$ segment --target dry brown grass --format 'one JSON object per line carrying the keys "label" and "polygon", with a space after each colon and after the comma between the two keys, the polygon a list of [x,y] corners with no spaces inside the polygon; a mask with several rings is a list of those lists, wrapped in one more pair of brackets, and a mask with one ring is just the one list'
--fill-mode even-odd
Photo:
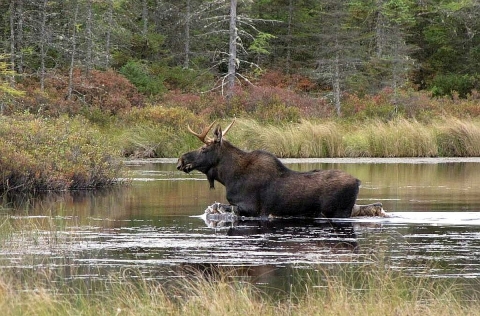
{"label": "dry brown grass", "polygon": [[246,150],[261,149],[269,151],[280,157],[296,157],[301,158],[320,157],[411,157],[462,156],[469,157],[480,156],[480,122],[475,120],[443,119],[428,124],[409,119],[400,118],[386,122],[376,120],[342,124],[333,121],[318,123],[306,121],[281,125],[262,125],[252,120],[239,120],[237,127],[232,130],[231,135],[234,144]]}
{"label": "dry brown grass", "polygon": [[436,139],[438,146],[440,155],[445,156],[461,157],[466,156],[480,156],[480,125],[477,121],[463,120],[455,118],[449,118],[451,119],[446,119],[434,125],[436,129]]}
{"label": "dry brown grass", "polygon": [[228,272],[221,272],[205,275],[200,272],[163,285],[143,279],[140,274],[132,279],[124,276],[113,277],[106,286],[106,290],[95,294],[83,293],[81,287],[61,291],[52,284],[36,286],[35,279],[30,279],[30,284],[34,289],[25,290],[25,284],[21,285],[13,276],[3,273],[0,277],[0,307],[5,315],[182,315],[190,316],[205,315],[250,315],[254,316],[267,315],[422,315],[478,315],[480,311],[480,304],[474,300],[468,300],[463,296],[464,290],[450,281],[409,276],[403,273],[372,266],[343,267],[327,271],[320,269],[319,271],[297,276],[292,286],[293,294],[274,299],[263,292],[251,283]]}

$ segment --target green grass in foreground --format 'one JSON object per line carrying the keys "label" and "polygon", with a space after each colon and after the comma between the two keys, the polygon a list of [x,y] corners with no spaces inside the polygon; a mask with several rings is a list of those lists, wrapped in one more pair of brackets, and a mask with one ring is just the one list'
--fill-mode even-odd
{"label": "green grass in foreground", "polygon": [[129,271],[104,283],[103,290],[92,293],[87,284],[83,286],[77,283],[75,288],[59,287],[55,283],[41,282],[35,283],[35,277],[19,282],[15,277],[4,272],[0,276],[0,307],[4,315],[200,315],[256,315],[430,315],[480,315],[480,303],[474,299],[479,294],[470,292],[468,297],[464,296],[465,291],[458,285],[449,280],[421,278],[409,276],[403,273],[381,268],[374,264],[359,267],[344,265],[296,276],[291,293],[274,298],[250,283],[235,275],[234,271],[215,271],[206,275],[198,272],[174,279],[164,284],[145,280],[138,272],[138,278]]}

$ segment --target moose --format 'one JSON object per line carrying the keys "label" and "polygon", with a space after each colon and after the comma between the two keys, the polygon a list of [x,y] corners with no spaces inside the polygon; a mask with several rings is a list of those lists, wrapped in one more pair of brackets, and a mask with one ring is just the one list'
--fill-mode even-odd
{"label": "moose", "polygon": [[[247,152],[236,147],[226,140],[225,136],[235,122],[234,119],[223,132],[219,124],[213,131],[214,138],[207,137],[215,122],[204,128],[201,133],[196,133],[187,125],[188,131],[204,143],[199,149],[185,153],[178,160],[177,169],[188,173],[195,169],[206,175],[210,186],[213,190],[216,180],[226,187],[226,197],[238,216],[255,217],[309,217],[348,218],[352,216],[352,210],[357,212],[363,208],[355,204],[359,192],[360,180],[340,170],[314,170],[306,172],[297,172],[286,167],[277,157],[270,153],[262,150]],[[381,209],[381,204],[370,204],[367,209]]]}

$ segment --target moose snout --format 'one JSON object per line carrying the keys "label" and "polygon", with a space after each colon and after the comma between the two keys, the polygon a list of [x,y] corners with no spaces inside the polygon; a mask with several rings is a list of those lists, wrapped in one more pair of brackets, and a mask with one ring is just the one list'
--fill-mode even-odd
{"label": "moose snout", "polygon": [[192,164],[193,163],[190,163],[183,158],[183,156],[178,159],[177,166],[176,165],[177,170],[183,171],[187,173],[188,173],[193,169]]}
{"label": "moose snout", "polygon": [[182,158],[180,157],[177,162],[176,169],[178,170],[182,170],[183,168],[183,164],[184,166]]}

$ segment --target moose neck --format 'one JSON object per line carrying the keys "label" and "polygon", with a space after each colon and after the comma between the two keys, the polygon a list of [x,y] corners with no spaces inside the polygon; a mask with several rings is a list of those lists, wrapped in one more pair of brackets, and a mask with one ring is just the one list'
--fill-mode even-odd
{"label": "moose neck", "polygon": [[210,176],[215,180],[227,187],[231,181],[235,181],[235,174],[241,171],[242,165],[245,161],[245,157],[248,153],[236,147],[229,142],[223,139],[223,143],[221,149],[219,162],[215,168],[214,167]]}

